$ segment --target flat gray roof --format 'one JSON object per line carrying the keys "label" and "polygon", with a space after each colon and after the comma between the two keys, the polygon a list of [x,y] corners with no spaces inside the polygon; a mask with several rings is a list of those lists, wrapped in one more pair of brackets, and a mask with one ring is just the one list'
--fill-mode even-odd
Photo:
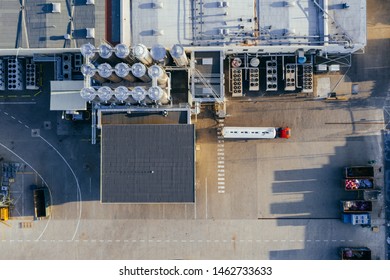
{"label": "flat gray roof", "polygon": [[102,125],[101,161],[101,203],[193,203],[195,199],[194,191],[195,163],[194,147],[195,143],[194,125],[177,124],[173,125]]}
{"label": "flat gray roof", "polygon": [[345,7],[339,0],[318,1],[308,0],[293,1],[257,0],[230,0],[220,1],[210,0],[158,1],[163,4],[157,6],[150,1],[146,3],[141,0],[133,0],[131,8],[131,20],[132,44],[142,43],[151,48],[155,44],[161,44],[169,48],[174,44],[179,43],[185,46],[272,46],[276,47],[293,45],[302,46],[323,46],[328,44],[336,47],[346,45],[366,45],[366,0],[359,0],[349,1]]}
{"label": "flat gray roof", "polygon": [[[86,1],[82,0],[57,0],[53,1],[37,0],[25,0],[23,10],[18,0],[0,0],[0,48],[13,48],[17,47],[30,48],[49,48],[78,47],[87,42],[94,44],[96,39],[100,44],[100,39],[104,39],[106,23],[105,18],[105,1],[95,1],[96,5],[85,5]],[[85,39],[86,33],[85,28],[95,28],[95,39]],[[60,3],[60,13],[52,13],[52,3]],[[64,40],[64,34],[72,34],[74,40]],[[70,19],[72,17],[73,28]]]}
{"label": "flat gray roof", "polygon": [[50,84],[51,89],[50,96],[50,110],[64,111],[69,110],[86,110],[87,108],[86,101],[80,95],[80,91],[84,85],[84,81],[79,80],[77,81],[51,81]]}

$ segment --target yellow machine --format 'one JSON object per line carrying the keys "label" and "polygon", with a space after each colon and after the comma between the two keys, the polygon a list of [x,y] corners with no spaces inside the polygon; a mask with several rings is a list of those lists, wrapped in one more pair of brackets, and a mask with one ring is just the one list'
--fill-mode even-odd
{"label": "yellow machine", "polygon": [[0,207],[0,220],[3,221],[7,221],[9,218],[9,208],[7,207]]}

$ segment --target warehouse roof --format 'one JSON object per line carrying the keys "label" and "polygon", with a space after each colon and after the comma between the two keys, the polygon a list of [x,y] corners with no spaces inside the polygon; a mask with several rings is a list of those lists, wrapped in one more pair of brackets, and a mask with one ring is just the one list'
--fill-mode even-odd
{"label": "warehouse roof", "polygon": [[180,124],[170,125],[102,125],[101,164],[101,203],[189,203],[195,201],[194,190],[195,163],[194,148],[195,138],[193,125]]}

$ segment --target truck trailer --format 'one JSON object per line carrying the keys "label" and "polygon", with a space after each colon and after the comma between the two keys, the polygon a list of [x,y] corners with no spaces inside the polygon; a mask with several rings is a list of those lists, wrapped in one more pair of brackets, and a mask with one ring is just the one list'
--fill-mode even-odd
{"label": "truck trailer", "polygon": [[291,134],[291,129],[288,127],[281,128],[283,127],[224,127],[222,130],[222,134],[224,138],[228,138],[235,139],[239,138],[244,139],[267,139],[282,138],[286,139],[290,138]]}
{"label": "truck trailer", "polygon": [[349,167],[345,167],[345,178],[373,178],[374,176],[374,167],[372,166],[351,166]]}

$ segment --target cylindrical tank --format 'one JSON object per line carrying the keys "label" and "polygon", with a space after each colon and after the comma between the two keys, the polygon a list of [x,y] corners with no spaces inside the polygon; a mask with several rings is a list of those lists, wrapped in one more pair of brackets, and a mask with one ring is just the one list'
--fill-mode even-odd
{"label": "cylindrical tank", "polygon": [[133,75],[141,80],[145,82],[149,82],[151,79],[147,74],[147,70],[146,66],[141,63],[134,63],[131,69]]}
{"label": "cylindrical tank", "polygon": [[169,100],[167,92],[162,89],[161,87],[157,86],[155,87],[153,87],[149,88],[148,93],[149,99],[150,99],[154,102],[158,103],[165,104],[169,103]]}
{"label": "cylindrical tank", "polygon": [[94,60],[96,58],[97,54],[97,50],[94,45],[90,44],[92,43],[86,43],[88,44],[84,44],[80,47],[80,51],[81,53],[84,57],[88,57],[90,60]]}
{"label": "cylindrical tank", "polygon": [[132,55],[132,50],[125,44],[119,44],[114,47],[115,54],[116,56],[126,62],[132,65],[133,64],[137,62],[137,61],[133,54]]}
{"label": "cylindrical tank", "polygon": [[99,46],[99,54],[101,58],[112,63],[117,63],[121,62],[121,60],[112,54],[114,54],[114,49],[109,45],[105,43],[104,43]]}
{"label": "cylindrical tank", "polygon": [[138,86],[136,87],[135,87],[131,93],[132,98],[136,101],[136,102],[141,103],[145,100],[146,96],[146,90],[142,87]]}
{"label": "cylindrical tank", "polygon": [[106,79],[100,76],[97,72],[97,70],[93,64],[83,64],[81,68],[81,71],[84,76],[89,76],[99,82],[102,83],[106,81]]}
{"label": "cylindrical tank", "polygon": [[98,65],[98,72],[100,76],[109,80],[113,82],[120,82],[122,79],[118,77],[114,72],[113,74],[113,70],[110,64],[106,63],[105,63]]}
{"label": "cylindrical tank", "polygon": [[171,55],[177,66],[182,67],[187,66],[188,64],[188,59],[185,53],[183,46],[178,44],[175,44],[170,51]]}
{"label": "cylindrical tank", "polygon": [[147,46],[141,45],[143,44],[138,44],[133,48],[133,52],[136,58],[141,62],[147,66],[148,66],[152,65],[153,61],[153,59],[150,53],[146,47]]}
{"label": "cylindrical tank", "polygon": [[131,70],[131,69],[128,64],[124,63],[118,63],[115,67],[115,72],[118,77],[122,78],[131,82],[132,82],[136,81],[136,77],[130,72]]}
{"label": "cylindrical tank", "polygon": [[150,53],[154,61],[160,64],[165,64],[167,61],[167,53],[166,49],[163,45],[159,44],[155,44],[151,49]]}
{"label": "cylindrical tank", "polygon": [[253,67],[258,67],[260,63],[260,60],[256,57],[255,57],[251,59],[250,62],[250,66]]}
{"label": "cylindrical tank", "polygon": [[152,65],[148,70],[148,74],[151,79],[152,77],[152,80],[157,80],[157,84],[159,85],[166,86],[168,79],[168,77],[166,73],[161,67],[157,65]]}
{"label": "cylindrical tank", "polygon": [[131,93],[127,87],[123,86],[118,86],[114,91],[114,95],[117,100],[123,103],[128,102],[128,101],[130,97]]}
{"label": "cylindrical tank", "polygon": [[113,96],[113,92],[111,88],[107,86],[103,86],[98,89],[98,96],[101,102],[103,102],[107,103]]}
{"label": "cylindrical tank", "polygon": [[92,87],[86,87],[80,90],[80,96],[84,99],[88,101],[93,101],[96,97],[97,94],[95,89]]}
{"label": "cylindrical tank", "polygon": [[232,67],[235,68],[240,67],[242,64],[242,60],[239,58],[237,57],[233,59],[231,63]]}

